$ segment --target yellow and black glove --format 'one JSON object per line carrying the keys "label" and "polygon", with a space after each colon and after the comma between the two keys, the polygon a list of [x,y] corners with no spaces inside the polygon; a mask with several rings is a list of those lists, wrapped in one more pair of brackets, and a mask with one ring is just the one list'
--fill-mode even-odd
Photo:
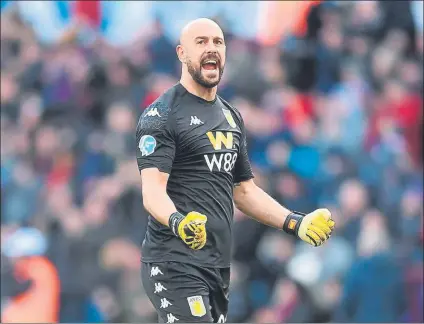
{"label": "yellow and black glove", "polygon": [[331,212],[327,209],[318,209],[308,214],[293,212],[287,217],[282,229],[288,233],[296,236],[308,243],[314,246],[320,246],[329,239],[336,223],[331,218]]}
{"label": "yellow and black glove", "polygon": [[185,216],[180,213],[176,212],[171,215],[169,219],[169,226],[174,234],[181,239],[186,244],[192,249],[197,250],[201,249],[205,246],[207,238],[206,229],[207,216],[194,211],[189,213]]}

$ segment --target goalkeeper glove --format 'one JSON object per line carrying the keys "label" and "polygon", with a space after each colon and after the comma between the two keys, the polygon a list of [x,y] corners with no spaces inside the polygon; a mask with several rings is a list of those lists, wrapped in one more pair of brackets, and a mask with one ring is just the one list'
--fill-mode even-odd
{"label": "goalkeeper glove", "polygon": [[177,212],[172,214],[169,219],[169,226],[174,234],[181,239],[186,244],[192,249],[197,250],[201,249],[205,246],[207,237],[206,233],[206,229],[205,225],[207,221],[207,217],[204,215],[194,211],[189,213],[185,216]]}
{"label": "goalkeeper glove", "polygon": [[311,213],[305,214],[297,212],[293,212],[288,215],[283,226],[283,230],[287,233],[294,235],[306,242],[316,247],[321,245],[330,238],[335,225],[335,223],[331,218],[331,212],[327,209],[317,209]]}

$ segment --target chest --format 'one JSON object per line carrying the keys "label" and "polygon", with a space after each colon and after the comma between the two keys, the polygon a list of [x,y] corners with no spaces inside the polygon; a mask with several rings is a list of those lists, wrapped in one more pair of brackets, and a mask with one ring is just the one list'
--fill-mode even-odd
{"label": "chest", "polygon": [[241,130],[233,113],[228,109],[221,107],[202,107],[202,109],[187,109],[177,118],[178,140],[178,151],[185,154],[201,154],[227,152],[238,152],[240,147],[241,137]]}
{"label": "chest", "polygon": [[178,134],[178,142],[176,154],[176,161],[187,166],[201,166],[212,172],[230,172],[233,168],[239,154],[240,148],[242,141],[242,132],[234,114],[229,110],[224,108],[212,107],[209,111],[207,106],[204,110],[188,111],[180,116],[177,120]]}

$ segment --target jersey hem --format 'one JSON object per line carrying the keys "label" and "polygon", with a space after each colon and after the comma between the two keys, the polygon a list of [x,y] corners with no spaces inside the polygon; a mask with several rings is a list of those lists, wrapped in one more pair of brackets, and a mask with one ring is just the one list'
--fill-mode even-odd
{"label": "jersey hem", "polygon": [[231,263],[227,264],[229,265],[218,266],[215,264],[202,263],[184,260],[167,259],[163,259],[157,260],[158,259],[141,258],[141,262],[144,263],[160,263],[171,262],[188,264],[196,266],[211,268],[229,268],[231,267]]}

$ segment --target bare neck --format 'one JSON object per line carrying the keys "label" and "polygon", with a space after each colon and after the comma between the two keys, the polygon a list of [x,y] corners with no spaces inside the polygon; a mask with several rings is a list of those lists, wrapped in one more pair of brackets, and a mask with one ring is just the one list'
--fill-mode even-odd
{"label": "bare neck", "polygon": [[211,101],[215,100],[217,91],[217,86],[216,86],[212,88],[206,88],[200,85],[196,82],[193,80],[191,76],[188,77],[182,76],[180,80],[180,82],[188,92],[203,99],[207,101]]}

